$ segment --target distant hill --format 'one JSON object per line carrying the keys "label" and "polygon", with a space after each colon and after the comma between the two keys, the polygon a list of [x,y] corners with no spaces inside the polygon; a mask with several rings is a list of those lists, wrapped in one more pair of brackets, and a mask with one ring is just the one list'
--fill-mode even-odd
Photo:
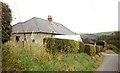
{"label": "distant hill", "polygon": [[115,31],[110,31],[112,32],[106,32],[94,33],[84,33],[80,34],[81,36],[81,38],[85,38],[96,39],[102,35],[110,35]]}

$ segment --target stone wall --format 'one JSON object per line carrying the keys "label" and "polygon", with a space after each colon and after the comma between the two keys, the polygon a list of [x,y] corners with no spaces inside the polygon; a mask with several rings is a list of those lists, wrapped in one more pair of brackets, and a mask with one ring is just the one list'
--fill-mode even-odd
{"label": "stone wall", "polygon": [[[35,34],[25,34],[26,41],[25,42],[29,44],[29,43],[38,43],[43,44],[43,39],[47,37],[51,37],[52,34],[46,34],[42,33],[39,33]],[[13,34],[11,38],[11,41],[15,42],[16,43],[17,43],[16,38],[16,36],[19,36],[19,40],[18,43],[21,42],[21,44],[24,38],[24,34]],[[33,41],[34,38],[34,42]]]}

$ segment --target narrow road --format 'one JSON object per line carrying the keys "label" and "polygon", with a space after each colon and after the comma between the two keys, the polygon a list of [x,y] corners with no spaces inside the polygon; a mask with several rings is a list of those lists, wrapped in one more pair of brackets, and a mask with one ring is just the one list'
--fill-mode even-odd
{"label": "narrow road", "polygon": [[[118,63],[120,60],[118,57],[119,56],[120,57],[118,54],[108,54],[102,53],[103,56],[105,56],[105,58],[103,62],[103,64],[101,64],[101,66],[96,70],[99,71],[116,71],[113,73],[118,73],[120,70],[120,63]],[[119,60],[118,61],[118,59],[119,59]]]}

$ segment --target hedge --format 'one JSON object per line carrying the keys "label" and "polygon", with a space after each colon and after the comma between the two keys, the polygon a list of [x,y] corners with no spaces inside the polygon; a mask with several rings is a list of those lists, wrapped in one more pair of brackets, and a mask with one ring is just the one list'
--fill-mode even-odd
{"label": "hedge", "polygon": [[95,46],[96,48],[96,54],[100,53],[102,48],[102,46],[95,45],[97,46]]}
{"label": "hedge", "polygon": [[45,47],[49,50],[49,52],[55,53],[56,52],[65,52],[70,53],[68,52],[73,52],[77,53],[80,48],[79,47],[80,43],[77,41],[65,39],[53,38],[44,38],[43,43]]}
{"label": "hedge", "polygon": [[100,46],[100,52],[103,52],[103,48],[104,50],[103,46]]}
{"label": "hedge", "polygon": [[85,51],[84,52],[91,56],[94,56],[96,53],[96,49],[95,45],[89,44],[85,44]]}
{"label": "hedge", "polygon": [[81,52],[79,53],[84,52],[85,47],[84,44],[84,43],[72,40],[65,39],[53,38],[44,38],[44,44],[49,51],[52,52],[57,52],[61,50],[64,52]]}
{"label": "hedge", "polygon": [[85,51],[85,46],[83,42],[79,42],[79,46],[80,50],[79,48],[79,53],[81,53]]}

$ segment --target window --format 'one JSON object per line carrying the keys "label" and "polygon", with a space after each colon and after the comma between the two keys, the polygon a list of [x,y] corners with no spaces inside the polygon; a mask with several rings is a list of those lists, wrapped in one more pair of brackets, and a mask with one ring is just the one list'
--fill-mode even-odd
{"label": "window", "polygon": [[20,36],[16,36],[16,41],[19,42]]}
{"label": "window", "polygon": [[33,44],[35,41],[33,38],[32,40]]}

